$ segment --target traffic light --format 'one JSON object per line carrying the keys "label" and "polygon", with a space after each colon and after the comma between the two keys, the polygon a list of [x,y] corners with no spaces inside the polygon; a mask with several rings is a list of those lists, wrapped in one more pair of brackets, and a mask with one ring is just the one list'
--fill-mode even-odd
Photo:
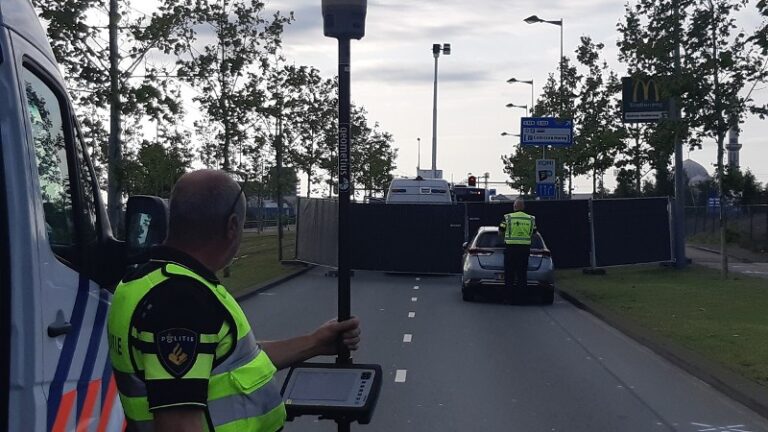
{"label": "traffic light", "polygon": [[475,176],[469,176],[468,179],[468,186],[473,187],[477,186],[476,185],[476,180],[477,180]]}

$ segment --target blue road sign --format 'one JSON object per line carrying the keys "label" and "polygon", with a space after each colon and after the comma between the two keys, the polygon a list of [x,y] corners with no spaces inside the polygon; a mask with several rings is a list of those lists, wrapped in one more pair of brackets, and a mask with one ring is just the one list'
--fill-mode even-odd
{"label": "blue road sign", "polygon": [[554,198],[556,195],[556,191],[555,184],[549,183],[537,183],[536,193],[539,198]]}
{"label": "blue road sign", "polygon": [[573,134],[573,121],[569,119],[561,119],[546,117],[542,118],[521,118],[521,144],[535,146],[571,146]]}

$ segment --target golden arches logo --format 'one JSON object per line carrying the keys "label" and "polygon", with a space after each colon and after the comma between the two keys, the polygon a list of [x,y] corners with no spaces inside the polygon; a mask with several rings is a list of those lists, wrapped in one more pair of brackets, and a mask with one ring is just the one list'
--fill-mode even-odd
{"label": "golden arches logo", "polygon": [[[634,79],[634,83],[632,95],[633,97],[633,102],[660,102],[660,93],[658,84],[652,79],[645,80],[641,79]],[[639,99],[639,90],[642,90],[642,99]],[[654,100],[651,100],[651,96],[653,96]]]}

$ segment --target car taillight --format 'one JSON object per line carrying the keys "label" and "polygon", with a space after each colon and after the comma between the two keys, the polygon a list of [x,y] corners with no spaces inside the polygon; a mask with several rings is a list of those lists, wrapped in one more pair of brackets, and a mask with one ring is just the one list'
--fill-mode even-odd
{"label": "car taillight", "polygon": [[543,249],[533,249],[535,250],[531,250],[531,255],[541,256],[546,257],[551,257],[551,253],[549,250]]}
{"label": "car taillight", "polygon": [[484,249],[473,248],[469,250],[469,254],[473,256],[483,256],[492,255],[495,251]]}

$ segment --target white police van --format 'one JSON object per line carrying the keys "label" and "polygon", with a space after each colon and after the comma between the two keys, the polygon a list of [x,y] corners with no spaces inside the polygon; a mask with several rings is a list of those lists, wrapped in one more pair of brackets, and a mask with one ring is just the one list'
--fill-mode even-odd
{"label": "white police van", "polygon": [[407,178],[398,178],[391,181],[386,198],[386,204],[419,204],[442,205],[449,205],[453,204],[453,200],[449,184],[446,180],[440,179],[426,179],[419,177],[413,179]]}
{"label": "white police van", "polygon": [[[95,175],[61,76],[48,41],[29,0],[0,0],[0,192],[0,344],[0,431],[123,431],[124,419],[108,358],[105,322],[112,289],[125,271],[129,256],[142,245],[122,243],[114,239],[98,189]],[[127,219],[129,228],[144,229],[141,238],[146,244],[154,240],[151,234],[163,235],[167,216],[162,201],[148,196],[129,199]],[[130,229],[128,238],[137,238]]]}

